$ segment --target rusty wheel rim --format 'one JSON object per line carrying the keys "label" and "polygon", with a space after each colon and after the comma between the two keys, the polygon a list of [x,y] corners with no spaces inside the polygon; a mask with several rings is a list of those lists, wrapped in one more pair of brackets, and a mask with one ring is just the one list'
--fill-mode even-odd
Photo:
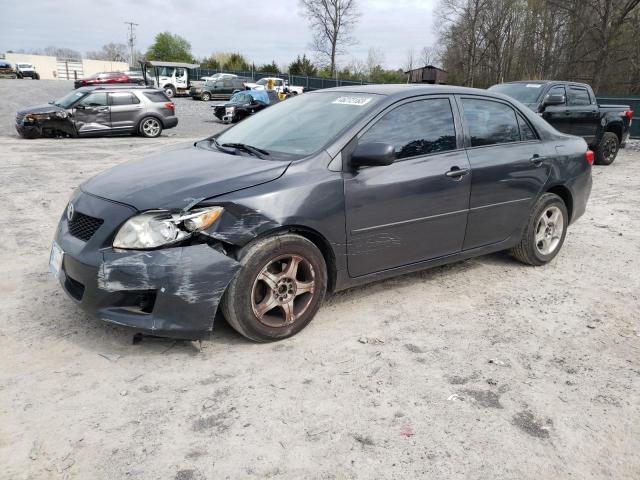
{"label": "rusty wheel rim", "polygon": [[285,327],[291,325],[307,311],[313,298],[315,290],[315,273],[313,267],[309,261],[300,255],[284,255],[269,261],[257,276],[254,282],[251,294],[252,310],[258,320],[266,326],[273,328]]}

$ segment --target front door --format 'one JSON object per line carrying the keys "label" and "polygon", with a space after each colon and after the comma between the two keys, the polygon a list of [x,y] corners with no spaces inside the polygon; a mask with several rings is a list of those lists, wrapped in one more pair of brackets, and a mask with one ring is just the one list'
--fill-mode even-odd
{"label": "front door", "polygon": [[455,253],[461,251],[465,231],[471,180],[466,152],[462,147],[459,124],[455,119],[450,97],[430,97],[405,102],[389,109],[359,136],[357,143],[381,142],[395,145],[396,159],[392,165],[377,167],[363,167],[356,171],[345,173],[345,195],[348,263],[349,275],[355,277]]}
{"label": "front door", "polygon": [[175,84],[177,89],[188,89],[188,76],[187,69],[180,67],[181,68],[176,68],[175,73]]}
{"label": "front door", "polygon": [[461,99],[468,140],[468,156],[473,173],[469,206],[468,224],[463,249],[467,250],[500,242],[507,239],[519,229],[528,216],[532,206],[542,189],[550,173],[551,163],[546,157],[546,146],[539,140],[535,131],[526,119],[509,105],[500,101],[468,97]]}
{"label": "front door", "polygon": [[73,117],[75,125],[79,135],[98,133],[110,130],[111,126],[110,108],[108,104],[107,93],[103,92],[93,92],[86,96],[73,107]]}
{"label": "front door", "polygon": [[550,105],[545,107],[542,113],[542,117],[557,130],[563,133],[572,134],[572,119],[571,114],[567,106],[567,98],[565,88],[563,85],[556,85],[551,88],[545,96],[545,98],[552,95],[562,96],[565,100],[561,105]]}

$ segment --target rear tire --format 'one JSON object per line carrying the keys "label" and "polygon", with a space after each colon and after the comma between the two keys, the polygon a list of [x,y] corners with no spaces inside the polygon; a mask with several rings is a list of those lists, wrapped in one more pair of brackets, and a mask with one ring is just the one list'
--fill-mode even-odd
{"label": "rear tire", "polygon": [[551,261],[561,249],[565,238],[569,220],[568,212],[563,200],[558,196],[552,193],[545,193],[538,200],[533,207],[519,243],[511,250],[511,254],[522,263],[535,266],[541,266]]}
{"label": "rear tire", "polygon": [[273,236],[259,240],[243,249],[240,254],[241,269],[228,286],[221,303],[221,309],[224,316],[233,328],[248,339],[258,342],[266,342],[284,339],[295,335],[309,324],[319,309],[326,291],[327,281],[326,264],[320,251],[312,242],[301,236],[287,233]]}
{"label": "rear tire", "polygon": [[598,165],[610,165],[614,162],[620,147],[618,136],[612,132],[605,132],[601,140],[596,149],[596,154],[595,163]]}
{"label": "rear tire", "polygon": [[205,92],[201,94],[201,100],[204,101],[210,101],[211,99],[211,94],[209,92]]}
{"label": "rear tire", "polygon": [[155,117],[144,117],[141,122],[138,129],[141,135],[148,138],[156,138],[160,136],[162,132],[163,127],[161,121]]}

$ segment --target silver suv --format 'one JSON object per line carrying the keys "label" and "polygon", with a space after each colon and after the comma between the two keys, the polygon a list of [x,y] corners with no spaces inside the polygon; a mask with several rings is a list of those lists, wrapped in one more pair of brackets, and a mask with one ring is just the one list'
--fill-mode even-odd
{"label": "silver suv", "polygon": [[139,134],[146,137],[159,137],[163,129],[175,127],[179,122],[175,114],[175,104],[159,89],[126,85],[84,87],[77,89],[65,96],[48,104],[28,108],[18,111],[16,118],[16,129],[21,136],[26,138],[51,137],[61,137],[96,136],[120,134]]}

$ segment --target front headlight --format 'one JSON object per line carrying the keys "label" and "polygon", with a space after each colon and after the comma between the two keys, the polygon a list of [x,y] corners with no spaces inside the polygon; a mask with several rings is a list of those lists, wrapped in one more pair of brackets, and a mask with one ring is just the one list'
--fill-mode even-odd
{"label": "front headlight", "polygon": [[185,239],[198,232],[204,231],[213,225],[219,218],[223,211],[223,207],[209,207],[191,211],[183,214],[176,214],[166,211],[149,211],[133,217],[126,221],[121,227],[114,238],[113,247],[124,249],[149,249],[172,244]]}
{"label": "front headlight", "polygon": [[235,107],[226,107],[225,109],[225,113],[228,115],[233,115],[234,111],[235,111]]}

